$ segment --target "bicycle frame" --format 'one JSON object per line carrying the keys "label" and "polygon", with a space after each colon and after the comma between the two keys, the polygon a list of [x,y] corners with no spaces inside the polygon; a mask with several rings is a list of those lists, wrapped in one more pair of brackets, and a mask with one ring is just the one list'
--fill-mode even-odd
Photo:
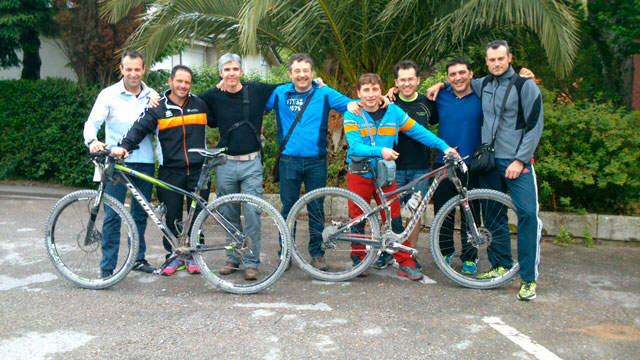
{"label": "bicycle frame", "polygon": [[[381,242],[373,239],[372,240],[370,235],[366,235],[349,233],[344,233],[373,215],[384,210],[385,216],[384,233],[391,233],[391,211],[390,207],[392,202],[404,197],[413,192],[418,184],[434,176],[434,180],[430,186],[425,196],[420,202],[418,207],[411,217],[404,231],[399,234],[395,234],[398,239],[404,240],[412,233],[421,216],[439,185],[445,179],[451,180],[462,198],[463,210],[467,218],[473,219],[473,215],[468,203],[467,190],[462,184],[455,172],[456,165],[454,161],[446,161],[444,166],[429,172],[423,175],[398,189],[388,193],[384,193],[379,185],[376,184],[376,190],[382,202],[366,214],[364,213],[357,217],[351,220],[345,225],[337,230],[333,237],[334,239],[350,241],[357,240],[360,244],[378,246]],[[474,221],[467,221],[468,231],[475,240],[479,240],[481,236]],[[397,247],[408,251],[413,250],[402,245],[398,244]],[[375,178],[374,169],[370,168],[369,172]]]}
{"label": "bicycle frame", "polygon": [[[200,177],[194,192],[189,192],[150,176],[128,168],[124,165],[116,162],[115,158],[107,156],[98,191],[98,195],[91,210],[89,224],[92,228],[98,213],[106,186],[108,182],[114,180],[114,175],[122,179],[134,198],[141,206],[171,244],[173,251],[180,250],[181,255],[187,255],[195,251],[233,250],[233,246],[217,247],[199,245],[194,249],[186,248],[188,235],[183,226],[179,239],[172,233],[164,222],[160,220],[153,210],[149,202],[131,180],[128,175],[138,178],[170,191],[178,193],[192,200],[184,224],[190,224],[194,216],[198,205],[213,217],[232,239],[232,242],[241,243],[244,238],[242,233],[216,210],[212,213],[207,207],[207,202],[198,194],[206,185],[210,172],[214,166],[210,164],[212,159],[205,157]],[[85,244],[90,241],[88,232],[85,238]]]}

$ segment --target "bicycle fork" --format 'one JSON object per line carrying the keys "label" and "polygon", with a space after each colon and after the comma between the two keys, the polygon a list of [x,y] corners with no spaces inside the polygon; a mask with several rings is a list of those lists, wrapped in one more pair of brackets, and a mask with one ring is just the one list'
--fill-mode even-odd
{"label": "bicycle fork", "polygon": [[[460,179],[456,177],[451,179],[458,191],[461,198],[461,209],[463,213],[462,216],[467,220],[465,221],[467,229],[466,230],[470,238],[472,239],[471,244],[478,248],[487,242],[487,238],[481,234],[478,228],[474,217],[473,212],[470,207],[466,188],[462,186]],[[461,229],[461,231],[465,231],[465,229]]]}

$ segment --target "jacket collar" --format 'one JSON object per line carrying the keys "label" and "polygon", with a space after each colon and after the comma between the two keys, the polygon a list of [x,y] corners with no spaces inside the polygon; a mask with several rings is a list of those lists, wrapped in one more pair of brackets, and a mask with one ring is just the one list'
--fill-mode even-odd
{"label": "jacket collar", "polygon": [[[168,109],[174,109],[182,111],[182,108],[169,99],[169,94],[171,93],[171,89],[168,89],[164,94],[165,107]],[[188,98],[186,104],[188,104],[191,100],[192,95],[189,91]]]}

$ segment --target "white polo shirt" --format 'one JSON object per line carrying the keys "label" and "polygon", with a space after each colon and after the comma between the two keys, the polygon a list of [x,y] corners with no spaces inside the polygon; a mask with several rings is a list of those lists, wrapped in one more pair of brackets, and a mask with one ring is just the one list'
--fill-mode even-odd
{"label": "white polo shirt", "polygon": [[[102,90],[98,96],[87,121],[85,122],[83,134],[85,145],[92,139],[97,139],[98,132],[105,121],[105,143],[112,147],[117,145],[119,141],[124,135],[137,118],[143,115],[150,98],[158,96],[158,93],[141,82],[141,93],[137,96],[125,89],[124,81],[120,80],[119,82]],[[153,148],[153,134],[148,134],[139,145],[139,149],[133,151],[125,161],[135,163],[155,163]]]}

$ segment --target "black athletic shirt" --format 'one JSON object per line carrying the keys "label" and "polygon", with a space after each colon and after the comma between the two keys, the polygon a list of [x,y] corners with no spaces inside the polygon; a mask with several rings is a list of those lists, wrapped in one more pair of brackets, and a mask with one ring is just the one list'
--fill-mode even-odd
{"label": "black athletic shirt", "polygon": [[[412,169],[427,169],[430,165],[430,149],[419,142],[400,132],[398,139],[398,144],[393,148],[400,154],[396,162],[397,169],[407,170]],[[417,98],[412,101],[405,101],[398,96],[394,103],[403,110],[413,119],[427,129],[429,124],[437,124],[438,120],[437,115],[437,109],[435,103],[429,100],[423,94],[418,94]]]}
{"label": "black athletic shirt", "polygon": [[[217,147],[227,147],[228,149],[226,153],[230,155],[241,155],[251,153],[260,150],[261,146],[253,130],[247,125],[242,125],[233,130],[229,135],[229,130],[235,123],[244,121],[243,96],[243,90],[233,93],[221,91],[215,87],[202,93],[199,97],[205,101],[211,110],[213,117],[213,127],[218,127],[220,131],[220,139]],[[249,120],[260,133],[261,130],[264,111],[266,103],[274,89],[281,84],[268,84],[257,82],[242,83],[249,91]]]}

